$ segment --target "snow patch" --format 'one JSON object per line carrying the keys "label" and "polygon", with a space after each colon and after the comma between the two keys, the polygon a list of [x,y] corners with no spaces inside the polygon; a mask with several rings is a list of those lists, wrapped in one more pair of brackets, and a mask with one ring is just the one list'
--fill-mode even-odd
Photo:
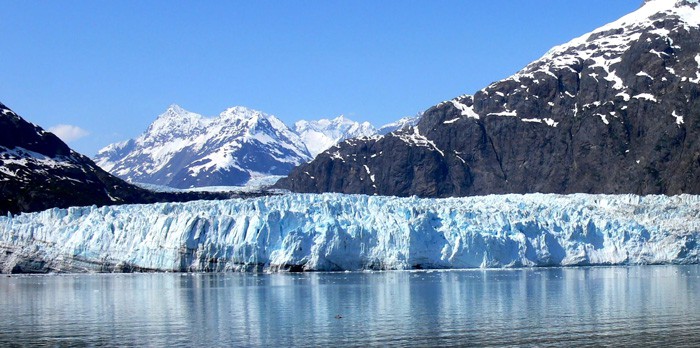
{"label": "snow patch", "polygon": [[633,97],[634,99],[645,100],[654,102],[658,102],[657,101],[654,95],[647,93],[644,93],[636,95]]}
{"label": "snow patch", "polygon": [[455,119],[448,120],[443,122],[443,124],[450,124],[454,123],[460,119],[458,118],[453,118]]}
{"label": "snow patch", "polygon": [[441,154],[441,156],[445,156],[444,152],[437,147],[433,141],[424,136],[420,134],[418,127],[412,127],[412,132],[409,130],[395,135],[400,139],[409,145],[413,145],[417,146],[426,147]]}
{"label": "snow patch", "polygon": [[559,122],[555,122],[553,119],[549,118],[544,118],[543,120],[548,126],[555,127],[559,124]]}
{"label": "snow patch", "polygon": [[641,77],[646,77],[652,80],[654,80],[654,78],[652,76],[645,72],[641,71],[635,75]]}
{"label": "snow patch", "polygon": [[681,125],[684,123],[684,119],[682,115],[678,115],[675,110],[672,113],[672,115],[675,119],[676,120],[676,124],[680,126]]}
{"label": "snow patch", "polygon": [[494,116],[511,117],[517,117],[517,111],[514,110],[512,111],[507,110],[502,112],[496,113],[489,113],[488,116]]}
{"label": "snow patch", "polygon": [[478,119],[480,118],[478,114],[474,111],[473,106],[468,106],[462,103],[461,103],[455,99],[454,99],[450,101],[454,107],[460,110],[462,116],[464,116],[470,118]]}

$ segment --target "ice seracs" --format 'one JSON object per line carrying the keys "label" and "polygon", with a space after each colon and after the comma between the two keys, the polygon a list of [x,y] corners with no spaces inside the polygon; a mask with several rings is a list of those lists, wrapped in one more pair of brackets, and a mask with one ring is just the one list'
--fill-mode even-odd
{"label": "ice seracs", "polygon": [[319,271],[448,268],[480,268],[593,265],[676,264],[700,262],[700,196],[572,195],[509,195],[437,200],[330,194],[316,195],[293,194],[281,196],[238,200],[57,209],[0,218],[0,272],[54,272],[158,270],[163,271],[217,271],[310,270]]}

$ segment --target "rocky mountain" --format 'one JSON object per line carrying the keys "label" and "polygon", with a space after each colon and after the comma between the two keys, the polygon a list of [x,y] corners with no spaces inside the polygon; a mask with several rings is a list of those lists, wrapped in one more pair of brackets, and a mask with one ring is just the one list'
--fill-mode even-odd
{"label": "rocky mountain", "polygon": [[470,95],[464,95],[441,103],[427,110],[415,127],[378,137],[348,140],[317,156],[315,160],[297,168],[276,186],[300,192],[338,192],[404,196],[413,195],[434,197],[533,192],[558,193],[614,193],[661,194],[700,193],[700,31],[700,6],[697,0],[650,0],[633,13],[551,50],[516,74]]}
{"label": "rocky mountain", "polygon": [[99,151],[94,159],[100,167],[128,181],[182,188],[209,186],[241,186],[253,178],[274,175],[286,175],[293,167],[312,159],[301,138],[276,117],[242,107],[229,108],[217,117],[209,118],[187,111],[176,105],[171,105],[140,137],[125,142],[111,145]]}
{"label": "rocky mountain", "polygon": [[37,126],[26,121],[0,102],[0,214],[36,211],[54,207],[63,207],[93,205],[107,205],[127,203],[145,203],[171,201],[181,201],[204,198],[226,198],[229,194],[189,193],[156,193],[133,186],[109,174],[97,166],[92,160],[72,150],[55,135]]}
{"label": "rocky mountain", "polygon": [[310,153],[312,158],[336,144],[347,139],[375,135],[378,131],[368,122],[361,123],[350,120],[341,115],[333,119],[322,119],[314,121],[301,120],[294,124],[294,130],[301,138]]}

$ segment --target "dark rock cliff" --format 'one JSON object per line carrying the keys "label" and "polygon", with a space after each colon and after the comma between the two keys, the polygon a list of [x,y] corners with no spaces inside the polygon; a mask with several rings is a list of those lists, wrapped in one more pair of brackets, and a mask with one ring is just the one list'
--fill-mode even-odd
{"label": "dark rock cliff", "polygon": [[561,46],[556,47],[512,77],[495,83],[470,96],[461,96],[428,109],[415,128],[378,137],[350,140],[330,149],[311,162],[298,167],[286,178],[279,181],[277,187],[299,192],[338,192],[404,196],[411,195],[437,197],[530,192],[559,193],[612,193],[661,194],[700,193],[700,9],[696,1],[650,1],[634,13]]}

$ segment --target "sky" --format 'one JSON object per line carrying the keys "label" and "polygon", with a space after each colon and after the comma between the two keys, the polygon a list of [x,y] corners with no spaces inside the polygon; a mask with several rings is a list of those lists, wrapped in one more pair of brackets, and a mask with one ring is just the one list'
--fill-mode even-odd
{"label": "sky", "polygon": [[111,143],[137,137],[171,104],[177,104],[190,111],[213,117],[229,107],[241,105],[275,115],[289,125],[300,119],[332,118],[341,115],[357,121],[368,121],[377,126],[417,113],[442,101],[475,92],[493,82],[508,77],[552,48],[612,21],[640,7],[643,0],[458,0],[360,0],[246,1],[66,0],[60,1],[0,0],[0,47],[0,101],[31,122],[55,131],[75,149],[89,156]]}

